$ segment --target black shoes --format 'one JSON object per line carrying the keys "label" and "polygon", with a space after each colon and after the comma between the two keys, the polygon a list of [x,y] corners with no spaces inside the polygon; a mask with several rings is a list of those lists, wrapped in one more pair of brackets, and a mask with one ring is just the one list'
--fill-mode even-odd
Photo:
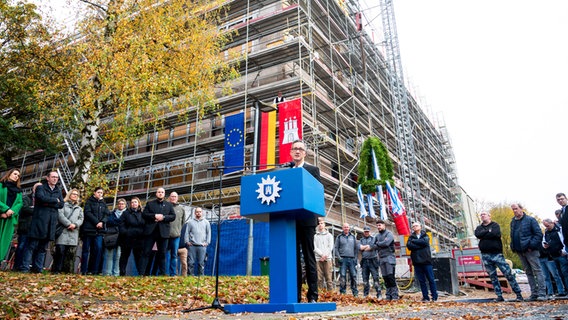
{"label": "black shoes", "polygon": [[498,297],[494,299],[494,302],[501,302],[505,301],[503,297],[501,296],[496,296]]}
{"label": "black shoes", "polygon": [[526,300],[529,301],[537,301],[538,297],[539,296],[531,296]]}

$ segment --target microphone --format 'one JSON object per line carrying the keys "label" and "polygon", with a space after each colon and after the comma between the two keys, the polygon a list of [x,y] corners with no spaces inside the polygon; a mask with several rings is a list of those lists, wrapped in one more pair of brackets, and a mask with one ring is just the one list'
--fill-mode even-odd
{"label": "microphone", "polygon": [[295,162],[293,161],[291,161],[280,165],[279,167],[282,168],[291,168],[295,166]]}

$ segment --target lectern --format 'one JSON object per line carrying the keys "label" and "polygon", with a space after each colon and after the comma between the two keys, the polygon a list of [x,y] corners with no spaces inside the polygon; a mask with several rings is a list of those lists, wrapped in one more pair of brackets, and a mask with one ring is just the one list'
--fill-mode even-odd
{"label": "lectern", "polygon": [[295,220],[316,215],[325,216],[324,195],[323,186],[303,168],[294,168],[281,170],[255,175],[241,177],[241,216],[250,216],[256,220],[268,221],[270,230],[269,241],[270,267],[269,280],[270,284],[269,303],[265,304],[237,304],[224,306],[225,312],[229,313],[252,312],[279,312],[284,311],[289,313],[304,312],[331,311],[336,310],[336,303],[298,303],[296,268],[296,227]]}

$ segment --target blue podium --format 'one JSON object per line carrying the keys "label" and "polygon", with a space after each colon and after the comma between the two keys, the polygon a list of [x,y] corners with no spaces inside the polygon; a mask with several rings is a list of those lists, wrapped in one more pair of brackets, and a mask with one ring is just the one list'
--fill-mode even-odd
{"label": "blue podium", "polygon": [[298,303],[296,260],[296,219],[308,218],[314,215],[325,216],[324,195],[323,186],[303,168],[292,168],[254,175],[241,177],[241,216],[250,216],[256,220],[269,221],[270,232],[269,239],[270,266],[269,283],[269,304],[244,304],[224,305],[225,312],[230,313],[252,312],[257,313],[268,313],[285,311],[289,313],[306,312],[331,311],[336,310],[336,303]]}

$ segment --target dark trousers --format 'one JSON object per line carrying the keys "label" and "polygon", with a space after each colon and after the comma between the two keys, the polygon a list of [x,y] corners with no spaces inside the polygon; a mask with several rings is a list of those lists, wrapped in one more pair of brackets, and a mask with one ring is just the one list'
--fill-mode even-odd
{"label": "dark trousers", "polygon": [[55,245],[55,251],[53,263],[51,270],[52,273],[70,273],[68,274],[74,273],[74,266],[76,250],[77,247],[73,245]]}
{"label": "dark trousers", "polygon": [[437,289],[432,265],[414,265],[416,278],[418,279],[420,286],[423,298],[423,300],[430,300],[428,293],[428,287],[425,281],[428,281],[431,294],[432,300],[437,301],[438,297]]}
{"label": "dark trousers", "polygon": [[85,235],[82,237],[83,245],[82,243],[81,262],[81,274],[100,274],[102,265],[103,255],[103,235]]}
{"label": "dark trousers", "polygon": [[18,244],[15,255],[14,267],[14,270],[19,270],[20,272],[23,268],[23,259],[26,248],[28,245],[29,240],[27,234],[19,234],[18,237]]}
{"label": "dark trousers", "polygon": [[129,245],[121,245],[121,254],[119,262],[119,271],[121,276],[126,276],[126,269],[130,255],[132,254],[134,258],[135,266],[137,274],[140,275],[144,274],[144,270],[141,267],[141,262],[143,254],[143,250],[141,246],[133,247]]}
{"label": "dark trousers", "polygon": [[144,275],[148,276],[151,273],[146,272],[154,244],[156,242],[157,250],[154,262],[158,267],[157,271],[157,275],[166,275],[166,253],[168,241],[168,238],[162,238],[159,233],[159,229],[157,227],[152,234],[147,237],[144,241],[143,254],[141,261],[141,270],[144,270]]}
{"label": "dark trousers", "polygon": [[357,275],[356,266],[357,262],[355,258],[349,257],[341,257],[340,264],[340,271],[339,269],[340,277],[340,287],[339,289],[341,295],[346,293],[347,278],[346,277],[349,272],[350,285],[353,295],[356,296],[358,295],[357,280]]}
{"label": "dark trousers", "polygon": [[23,262],[22,271],[26,272],[30,272],[30,264],[31,266],[31,273],[41,273],[43,269],[44,264],[46,255],[47,247],[50,241],[49,239],[40,239],[30,238],[29,242],[24,254],[23,258]]}
{"label": "dark trousers", "polygon": [[300,259],[300,249],[302,250],[308,287],[307,297],[307,301],[318,301],[318,288],[317,281],[318,283],[317,266],[314,250],[314,243],[315,227],[309,226],[300,226],[296,225],[296,234],[297,266],[298,302],[301,302],[302,284],[302,265]]}
{"label": "dark trousers", "polygon": [[568,292],[568,258],[565,256],[560,256],[558,257],[554,257],[553,259],[557,265],[558,266],[558,270],[564,282],[565,292]]}
{"label": "dark trousers", "polygon": [[376,291],[378,297],[381,293],[380,283],[378,270],[379,262],[377,258],[363,258],[360,263],[362,272],[362,278],[364,286],[363,295],[367,297],[370,292],[370,275],[372,276],[373,282],[373,286]]}

